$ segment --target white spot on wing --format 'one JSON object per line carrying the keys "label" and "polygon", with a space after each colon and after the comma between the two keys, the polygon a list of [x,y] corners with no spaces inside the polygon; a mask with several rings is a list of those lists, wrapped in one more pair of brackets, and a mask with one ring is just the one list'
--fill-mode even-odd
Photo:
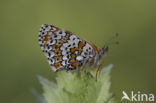
{"label": "white spot on wing", "polygon": [[66,65],[65,61],[62,61],[62,65],[65,66]]}
{"label": "white spot on wing", "polygon": [[50,58],[54,57],[55,53],[54,52],[50,52],[51,56],[50,54]]}
{"label": "white spot on wing", "polygon": [[82,56],[78,56],[77,55],[76,60],[80,61],[84,59],[83,58]]}
{"label": "white spot on wing", "polygon": [[66,55],[66,51],[62,51],[62,55]]}
{"label": "white spot on wing", "polygon": [[64,43],[63,46],[66,47],[70,44],[67,43]]}
{"label": "white spot on wing", "polygon": [[63,56],[63,60],[68,60],[67,56]]}
{"label": "white spot on wing", "polygon": [[71,35],[70,38],[72,41],[75,37],[76,40],[78,38],[74,35]]}
{"label": "white spot on wing", "polygon": [[61,39],[61,36],[56,34],[51,37],[54,39],[58,39],[56,40]]}
{"label": "white spot on wing", "polygon": [[66,36],[66,34],[64,30],[62,30],[62,36]]}
{"label": "white spot on wing", "polygon": [[51,65],[52,71],[53,69],[55,73],[57,71],[56,67],[52,66]]}

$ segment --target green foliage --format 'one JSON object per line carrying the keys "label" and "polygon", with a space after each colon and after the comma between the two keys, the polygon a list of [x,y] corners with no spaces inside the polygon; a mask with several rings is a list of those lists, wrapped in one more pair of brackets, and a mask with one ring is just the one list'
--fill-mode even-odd
{"label": "green foliage", "polygon": [[40,76],[39,77],[40,83],[42,84],[44,92],[43,91],[43,95],[47,103],[108,103],[115,103],[111,97],[111,94],[109,93],[110,83],[110,73],[112,66],[113,65],[110,65],[105,68],[103,68],[100,74],[100,76],[99,74],[96,82],[96,75],[95,77],[96,71],[91,71],[88,73],[83,72],[85,71],[63,72],[65,71],[59,72],[58,71],[57,79],[56,77],[57,84],[46,79]]}

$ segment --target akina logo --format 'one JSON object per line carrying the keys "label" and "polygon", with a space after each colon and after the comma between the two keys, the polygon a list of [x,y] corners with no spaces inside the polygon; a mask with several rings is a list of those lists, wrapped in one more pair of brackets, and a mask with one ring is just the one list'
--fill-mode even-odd
{"label": "akina logo", "polygon": [[123,97],[122,95],[121,101],[127,101],[125,100],[130,101],[139,101],[144,102],[142,101],[146,102],[150,103],[148,102],[153,102],[154,100],[154,94],[152,93],[148,94],[142,93],[139,91],[136,93],[133,91],[132,90],[129,96],[125,91],[122,91]]}

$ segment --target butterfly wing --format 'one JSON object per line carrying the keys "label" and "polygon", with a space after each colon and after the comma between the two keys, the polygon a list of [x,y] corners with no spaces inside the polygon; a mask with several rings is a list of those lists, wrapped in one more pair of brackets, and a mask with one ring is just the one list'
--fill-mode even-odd
{"label": "butterfly wing", "polygon": [[39,43],[41,48],[49,63],[53,70],[56,71],[63,69],[64,70],[72,70],[82,66],[89,62],[91,59],[95,57],[96,53],[93,48],[89,43],[84,40],[81,39],[72,33],[66,30],[50,25],[45,24],[41,26],[39,34]]}

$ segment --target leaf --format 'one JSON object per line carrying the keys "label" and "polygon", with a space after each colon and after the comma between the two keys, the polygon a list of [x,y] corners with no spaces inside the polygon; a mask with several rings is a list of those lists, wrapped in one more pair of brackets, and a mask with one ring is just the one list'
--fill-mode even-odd
{"label": "leaf", "polygon": [[89,73],[85,73],[82,69],[79,74],[78,72],[80,71],[68,72],[66,72],[62,71],[58,73],[56,78],[57,84],[44,78],[40,76],[38,76],[39,80],[43,87],[43,95],[47,103],[116,103],[112,100],[114,99],[111,99],[112,95],[109,91],[111,83],[110,82],[110,72],[113,65],[109,65],[101,70],[100,76],[97,77],[99,77],[97,81],[96,80],[96,75],[95,77],[96,72],[95,70],[91,70]]}

